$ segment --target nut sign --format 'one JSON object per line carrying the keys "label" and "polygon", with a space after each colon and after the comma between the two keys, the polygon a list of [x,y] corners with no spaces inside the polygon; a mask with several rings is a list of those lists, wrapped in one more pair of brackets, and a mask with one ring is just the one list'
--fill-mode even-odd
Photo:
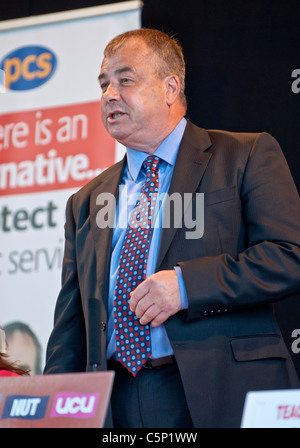
{"label": "nut sign", "polygon": [[26,46],[14,50],[5,56],[0,63],[0,69],[4,71],[5,77],[5,85],[6,89],[19,91],[37,88],[49,80],[53,75],[56,69],[57,63],[57,59],[54,53],[50,49],[40,46]]}

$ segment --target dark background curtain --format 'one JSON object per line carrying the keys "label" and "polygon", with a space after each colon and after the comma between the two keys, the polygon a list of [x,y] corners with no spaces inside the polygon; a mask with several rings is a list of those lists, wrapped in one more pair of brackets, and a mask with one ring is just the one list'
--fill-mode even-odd
{"label": "dark background curtain", "polygon": [[[265,131],[270,133],[279,141],[285,154],[298,189],[300,189],[300,150],[299,146],[300,124],[300,84],[292,75],[293,71],[300,68],[300,0],[224,0],[144,0],[142,15],[142,26],[157,28],[176,36],[183,47],[187,66],[186,87],[188,106],[187,116],[196,124],[202,127],[224,129],[234,131]],[[0,21],[14,18],[118,2],[106,1],[53,0],[44,3],[39,0],[14,0],[0,4]],[[292,331],[300,327],[300,297],[292,297],[275,305],[275,310],[284,337],[293,357],[297,371],[300,376],[300,355],[292,347],[292,343],[297,349],[297,343],[292,336]]]}

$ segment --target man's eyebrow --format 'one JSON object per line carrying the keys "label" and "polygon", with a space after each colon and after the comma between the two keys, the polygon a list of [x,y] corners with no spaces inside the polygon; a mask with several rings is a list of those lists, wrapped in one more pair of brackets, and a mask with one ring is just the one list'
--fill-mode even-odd
{"label": "man's eyebrow", "polygon": [[[114,71],[114,72],[115,75],[119,75],[125,72],[129,72],[133,73],[134,71],[135,70],[131,67],[129,66],[125,66],[120,68],[119,68]],[[102,72],[104,73],[100,73],[99,77],[98,75],[98,80],[100,81],[107,78],[107,76],[106,72]]]}

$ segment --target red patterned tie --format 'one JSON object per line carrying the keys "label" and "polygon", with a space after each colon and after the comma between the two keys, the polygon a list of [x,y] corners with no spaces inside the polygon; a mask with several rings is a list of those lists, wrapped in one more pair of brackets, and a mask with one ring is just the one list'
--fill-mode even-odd
{"label": "red patterned tie", "polygon": [[129,308],[130,292],[140,283],[146,278],[146,269],[148,252],[152,228],[152,217],[158,190],[158,168],[160,159],[155,156],[150,156],[144,161],[143,166],[146,171],[146,180],[129,222],[126,233],[120,257],[119,270],[116,285],[114,303],[114,314],[116,333],[117,356],[119,361],[123,364],[134,377],[142,367],[151,353],[150,325],[140,325],[139,320]]}

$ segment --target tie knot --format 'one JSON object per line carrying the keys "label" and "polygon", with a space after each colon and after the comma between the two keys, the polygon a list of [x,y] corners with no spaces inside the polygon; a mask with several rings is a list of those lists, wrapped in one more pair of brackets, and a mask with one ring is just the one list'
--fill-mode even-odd
{"label": "tie knot", "polygon": [[151,173],[151,172],[155,173],[158,169],[160,161],[159,157],[152,155],[150,156],[148,156],[143,163],[143,166],[147,173]]}

